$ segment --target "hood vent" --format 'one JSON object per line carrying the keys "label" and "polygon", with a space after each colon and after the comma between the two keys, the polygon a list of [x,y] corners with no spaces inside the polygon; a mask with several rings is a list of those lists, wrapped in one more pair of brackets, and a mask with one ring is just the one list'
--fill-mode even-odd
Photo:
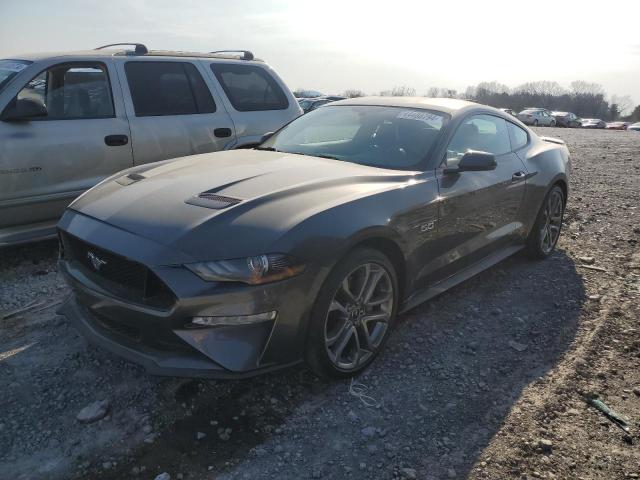
{"label": "hood vent", "polygon": [[221,210],[235,205],[243,201],[240,199],[219,195],[211,192],[203,192],[187,200],[186,203],[212,209]]}
{"label": "hood vent", "polygon": [[116,182],[117,183],[123,186],[127,186],[144,179],[147,178],[142,175],[135,173],[130,173],[130,174],[122,176],[115,180]]}

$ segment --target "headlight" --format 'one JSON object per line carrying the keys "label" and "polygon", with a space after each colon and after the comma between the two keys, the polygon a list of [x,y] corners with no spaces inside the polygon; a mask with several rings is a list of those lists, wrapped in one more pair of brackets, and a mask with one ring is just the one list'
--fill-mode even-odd
{"label": "headlight", "polygon": [[205,281],[224,281],[241,282],[253,285],[263,284],[292,277],[304,271],[305,265],[290,256],[282,254],[268,254],[238,259],[204,262],[184,265]]}

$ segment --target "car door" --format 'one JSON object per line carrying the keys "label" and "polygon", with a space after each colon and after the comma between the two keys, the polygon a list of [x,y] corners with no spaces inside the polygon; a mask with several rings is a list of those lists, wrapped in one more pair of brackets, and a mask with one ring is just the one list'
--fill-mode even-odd
{"label": "car door", "polygon": [[[526,175],[525,166],[512,149],[506,120],[496,116],[485,114],[475,114],[464,119],[458,127],[448,145],[446,157],[436,173],[439,190],[438,239],[439,250],[434,260],[437,264],[433,270],[435,280],[445,278],[481,260],[485,257],[513,243],[518,233],[522,231],[523,225],[519,217],[524,194]],[[497,165],[493,171],[468,171],[457,173],[446,173],[444,168],[456,165],[467,150],[477,150],[492,153],[495,157]]]}
{"label": "car door", "polygon": [[50,233],[54,233],[53,227],[66,206],[78,195],[112,173],[132,166],[132,155],[129,140],[129,126],[119,94],[119,86],[112,80],[117,77],[109,60],[91,61],[45,62],[27,83],[15,86],[16,93],[5,109],[16,108],[17,102],[27,100],[42,110],[42,116],[19,121],[3,121],[0,128],[0,230],[6,230],[0,242],[13,240],[6,237],[9,228],[17,235],[19,230],[51,228]]}
{"label": "car door", "polygon": [[132,135],[133,155],[135,164],[142,164],[167,159],[222,150],[235,142],[234,126],[215,91],[210,90],[203,79],[198,62],[193,62],[183,59],[153,59],[142,58],[134,60],[118,60],[118,72],[122,81],[126,107],[129,118]]}

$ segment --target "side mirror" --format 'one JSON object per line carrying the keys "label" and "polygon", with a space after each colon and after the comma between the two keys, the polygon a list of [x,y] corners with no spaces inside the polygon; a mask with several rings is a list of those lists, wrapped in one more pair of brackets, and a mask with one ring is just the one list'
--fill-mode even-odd
{"label": "side mirror", "polygon": [[41,118],[47,116],[47,109],[41,104],[31,99],[26,98],[22,99],[16,99],[7,106],[0,117],[0,120],[8,122],[15,121],[27,121],[33,118]]}
{"label": "side mirror", "polygon": [[269,139],[270,137],[274,135],[275,132],[266,132],[261,138],[260,143],[262,143]]}
{"label": "side mirror", "polygon": [[466,171],[487,171],[494,170],[497,165],[494,155],[490,153],[481,151],[468,150],[460,160],[457,166],[445,168],[443,173],[458,173]]}

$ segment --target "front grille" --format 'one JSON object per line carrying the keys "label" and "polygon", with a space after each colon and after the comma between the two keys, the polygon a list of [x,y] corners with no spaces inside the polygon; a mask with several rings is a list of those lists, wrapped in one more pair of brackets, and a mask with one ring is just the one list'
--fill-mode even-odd
{"label": "front grille", "polygon": [[64,232],[61,232],[63,258],[80,268],[85,275],[116,297],[142,304],[160,308],[168,308],[175,302],[175,297],[168,287],[150,270],[146,266],[104,249],[88,243]]}

